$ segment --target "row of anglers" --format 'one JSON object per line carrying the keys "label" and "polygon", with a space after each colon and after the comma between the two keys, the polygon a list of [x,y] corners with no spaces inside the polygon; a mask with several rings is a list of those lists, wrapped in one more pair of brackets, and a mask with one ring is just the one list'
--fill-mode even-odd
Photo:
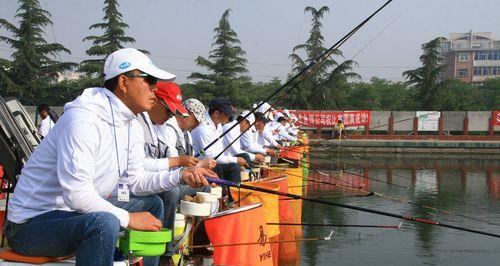
{"label": "row of anglers", "polygon": [[[40,108],[41,128],[44,137],[23,168],[8,207],[5,235],[11,249],[20,255],[59,257],[76,255],[77,265],[113,265],[116,244],[120,230],[125,228],[143,231],[157,231],[163,228],[173,229],[176,211],[181,197],[211,188],[205,176],[240,182],[242,169],[263,162],[266,155],[275,156],[281,147],[297,141],[298,127],[293,123],[298,120],[286,110],[279,112],[266,103],[262,104],[256,113],[250,113],[247,109],[238,115],[230,100],[218,98],[211,101],[207,108],[198,99],[183,100],[179,87],[173,81],[176,76],[156,67],[146,55],[132,47],[115,51],[107,57],[104,66],[105,87],[88,88],[75,100],[64,105],[64,114],[54,123],[55,119],[48,108]],[[161,263],[171,263],[170,256],[175,253],[170,243]],[[144,265],[158,265],[161,257],[146,257],[143,261]],[[231,126],[235,127],[221,137]]]}

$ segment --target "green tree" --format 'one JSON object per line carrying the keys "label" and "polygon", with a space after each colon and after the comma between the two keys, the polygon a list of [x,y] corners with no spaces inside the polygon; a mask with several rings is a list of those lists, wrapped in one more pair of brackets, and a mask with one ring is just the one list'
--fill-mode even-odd
{"label": "green tree", "polygon": [[[15,16],[19,21],[18,27],[4,19],[0,19],[0,28],[5,28],[12,36],[0,36],[0,41],[9,45],[14,51],[11,56],[12,61],[4,59],[0,60],[0,84],[2,84],[0,93],[6,96],[13,96],[18,97],[24,103],[28,103],[32,104],[36,103],[43,97],[50,93],[47,89],[50,84],[54,83],[62,72],[72,69],[76,64],[68,62],[60,62],[53,59],[62,52],[67,53],[71,52],[61,44],[57,43],[48,43],[44,38],[44,28],[52,23],[50,19],[51,15],[48,11],[42,9],[38,0],[19,0],[20,5]],[[6,89],[2,89],[5,84]]]}
{"label": "green tree", "polygon": [[113,52],[124,47],[128,43],[135,43],[135,39],[131,37],[126,36],[125,31],[129,26],[123,21],[123,17],[117,8],[119,7],[118,0],[104,0],[105,6],[103,10],[105,14],[103,18],[104,22],[91,25],[88,29],[92,30],[97,29],[105,31],[102,35],[93,35],[85,37],[82,41],[92,41],[92,46],[85,52],[89,56],[94,58],[92,59],[84,60],[80,66],[80,71],[85,73],[88,77],[92,78],[93,83],[101,84],[103,79],[98,77],[102,74],[104,62],[106,57]]}
{"label": "green tree", "polygon": [[[330,56],[321,63],[318,67],[314,68],[314,72],[291,93],[290,100],[292,107],[309,109],[313,108],[317,109],[322,108],[337,108],[342,106],[348,78],[357,78],[360,76],[351,72],[355,62],[351,60],[347,60],[340,64],[332,56],[342,56],[342,52],[337,49],[332,52]],[[321,20],[329,10],[328,6],[323,6],[318,10],[308,5],[304,10],[305,13],[312,13],[310,35],[307,41],[294,47],[292,54],[288,57],[292,60],[293,66],[293,73],[296,73],[305,67],[316,59],[328,49],[324,45],[324,38],[321,32],[322,25]],[[298,51],[302,51],[305,55],[307,59],[303,59],[299,54]]]}
{"label": "green tree", "polygon": [[443,64],[441,64],[442,58],[439,53],[439,48],[442,42],[446,40],[444,37],[438,37],[422,45],[422,48],[424,52],[420,59],[423,65],[423,66],[416,69],[403,72],[403,76],[408,79],[407,84],[414,86],[419,104],[418,108],[422,110],[432,110],[437,99],[436,97],[439,89],[445,87],[446,80],[442,80],[442,74],[447,66]]}
{"label": "green tree", "polygon": [[477,97],[481,97],[482,107],[483,105],[483,110],[500,110],[500,78],[493,78],[485,81],[481,87],[483,92],[483,97],[479,96]]}
{"label": "green tree", "polygon": [[196,86],[202,94],[212,97],[229,97],[233,102],[237,102],[239,97],[241,88],[250,84],[250,78],[244,74],[248,72],[246,65],[245,53],[241,46],[236,32],[231,27],[229,21],[229,14],[231,10],[227,9],[223,14],[217,26],[214,30],[215,34],[214,41],[208,59],[199,55],[195,61],[197,65],[207,69],[209,73],[204,73],[194,72],[190,74],[188,78],[196,80]]}

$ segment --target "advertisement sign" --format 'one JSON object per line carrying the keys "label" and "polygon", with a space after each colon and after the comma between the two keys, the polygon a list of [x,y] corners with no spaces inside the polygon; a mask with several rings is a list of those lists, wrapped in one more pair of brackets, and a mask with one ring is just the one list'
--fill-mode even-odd
{"label": "advertisement sign", "polygon": [[332,127],[336,124],[338,120],[342,120],[342,121],[346,127],[351,126],[368,126],[370,122],[371,112],[366,110],[360,111],[324,111],[302,110],[290,110],[291,113],[297,116],[298,120],[300,126],[311,127]]}
{"label": "advertisement sign", "polygon": [[418,118],[418,131],[438,131],[439,129],[439,122],[440,114],[442,114],[438,111],[418,111],[417,110],[416,115]]}
{"label": "advertisement sign", "polygon": [[493,111],[493,124],[496,126],[500,126],[500,111]]}

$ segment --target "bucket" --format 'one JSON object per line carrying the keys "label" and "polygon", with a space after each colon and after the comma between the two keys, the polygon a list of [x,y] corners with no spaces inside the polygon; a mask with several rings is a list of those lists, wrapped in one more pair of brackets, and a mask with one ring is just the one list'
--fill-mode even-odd
{"label": "bucket", "polygon": [[244,182],[249,180],[250,178],[250,171],[247,169],[243,170],[241,172],[241,181]]}
{"label": "bucket", "polygon": [[[251,205],[257,203],[262,203],[264,210],[264,215],[266,223],[274,223],[279,222],[279,214],[278,195],[271,194],[263,192],[256,191],[244,189],[230,188],[233,199],[237,200],[239,197],[240,199],[239,205],[244,206]],[[247,182],[246,185],[258,187],[270,190],[277,191],[279,190],[279,186],[275,184],[255,182]],[[266,225],[266,231],[269,237],[279,235],[279,227]],[[240,194],[238,197],[238,192]]]}
{"label": "bucket", "polygon": [[219,206],[219,202],[217,197],[218,196],[213,194],[205,192],[197,192],[196,195],[202,197],[206,203],[210,203],[211,205],[211,209],[210,214],[212,215],[216,213],[217,213]]}
{"label": "bucket", "polygon": [[[205,226],[210,242],[215,246],[213,257],[215,265],[240,265],[244,266],[255,265],[262,265],[269,266],[273,265],[271,247],[269,243],[269,237],[265,229],[264,209],[261,204],[254,204],[243,207],[224,211],[205,219]],[[263,242],[260,244],[227,246],[221,247],[217,247],[217,245],[244,243],[254,243],[257,242]]]}
{"label": "bucket", "polygon": [[119,248],[121,252],[127,255],[131,254],[136,257],[155,256],[159,256],[165,253],[166,244],[171,241],[171,230],[164,228],[157,232],[151,231],[138,231],[129,229],[125,229],[125,236],[119,239]]}

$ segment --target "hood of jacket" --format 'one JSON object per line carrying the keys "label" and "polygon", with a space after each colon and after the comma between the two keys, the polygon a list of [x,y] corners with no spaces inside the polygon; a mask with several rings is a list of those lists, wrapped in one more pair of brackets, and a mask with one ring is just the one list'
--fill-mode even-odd
{"label": "hood of jacket", "polygon": [[74,101],[66,103],[64,107],[64,112],[66,112],[76,108],[88,110],[96,115],[103,120],[110,124],[119,127],[121,127],[127,124],[136,117],[128,107],[113,93],[105,88],[94,87],[92,88],[85,89],[81,95],[77,97]]}

